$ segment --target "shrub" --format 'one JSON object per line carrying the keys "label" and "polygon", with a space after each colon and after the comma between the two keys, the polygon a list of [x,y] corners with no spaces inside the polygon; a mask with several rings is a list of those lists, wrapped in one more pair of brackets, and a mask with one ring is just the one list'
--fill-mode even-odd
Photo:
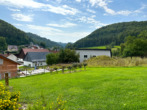
{"label": "shrub", "polygon": [[67,67],[70,73],[71,73],[72,66],[69,66]]}
{"label": "shrub", "polygon": [[87,63],[83,63],[84,69],[86,70]]}
{"label": "shrub", "polygon": [[62,100],[62,96],[59,96],[56,101],[57,102],[50,102],[50,103],[46,100],[43,98],[42,100],[38,101],[32,105],[29,105],[28,110],[65,110],[65,104],[67,101]]}
{"label": "shrub", "polygon": [[78,64],[77,63],[73,63],[73,65],[72,66],[75,71],[76,71]]}
{"label": "shrub", "polygon": [[0,84],[0,110],[18,110],[18,108],[22,105],[18,104],[18,102],[20,94],[19,92],[10,92],[1,82]]}
{"label": "shrub", "polygon": [[63,65],[61,69],[62,69],[62,73],[64,73],[64,71],[66,67],[66,66]]}
{"label": "shrub", "polygon": [[56,67],[54,67],[54,69],[56,72],[57,74],[58,70],[57,72],[58,68]]}

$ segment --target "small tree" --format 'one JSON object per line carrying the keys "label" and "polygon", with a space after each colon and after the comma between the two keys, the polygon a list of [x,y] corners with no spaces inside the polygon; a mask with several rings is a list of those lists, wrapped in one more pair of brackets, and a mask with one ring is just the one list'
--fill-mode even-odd
{"label": "small tree", "polygon": [[48,65],[57,64],[58,62],[58,58],[59,58],[58,54],[52,53],[51,53],[47,55],[46,58],[46,62]]}
{"label": "small tree", "polygon": [[0,36],[0,52],[6,50],[7,46],[7,44],[5,38]]}
{"label": "small tree", "polygon": [[67,67],[70,73],[71,73],[72,66],[69,66]]}
{"label": "small tree", "polygon": [[64,71],[66,67],[66,66],[63,65],[61,68],[62,69],[62,73],[64,73]]}
{"label": "small tree", "polygon": [[87,63],[83,63],[84,69],[86,70]]}
{"label": "small tree", "polygon": [[73,66],[73,68],[76,73],[77,65],[78,67],[77,63],[73,63],[72,68]]}
{"label": "small tree", "polygon": [[80,63],[78,63],[78,67],[81,69],[82,68],[82,64]]}
{"label": "small tree", "polygon": [[55,66],[54,69],[56,72],[57,73],[58,73],[57,69],[58,70],[57,66],[56,68]]}

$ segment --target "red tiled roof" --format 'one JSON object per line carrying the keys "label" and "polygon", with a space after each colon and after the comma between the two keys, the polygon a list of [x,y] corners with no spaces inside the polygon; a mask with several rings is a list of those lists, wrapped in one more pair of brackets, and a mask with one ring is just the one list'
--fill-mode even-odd
{"label": "red tiled roof", "polygon": [[27,54],[27,52],[49,52],[49,50],[47,49],[32,49],[24,48],[22,49],[24,52],[24,54]]}

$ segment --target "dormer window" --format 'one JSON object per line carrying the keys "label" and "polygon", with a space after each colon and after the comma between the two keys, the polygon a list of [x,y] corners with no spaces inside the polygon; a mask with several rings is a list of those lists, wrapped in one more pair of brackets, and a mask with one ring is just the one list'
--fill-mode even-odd
{"label": "dormer window", "polygon": [[3,64],[3,59],[0,59],[0,65]]}

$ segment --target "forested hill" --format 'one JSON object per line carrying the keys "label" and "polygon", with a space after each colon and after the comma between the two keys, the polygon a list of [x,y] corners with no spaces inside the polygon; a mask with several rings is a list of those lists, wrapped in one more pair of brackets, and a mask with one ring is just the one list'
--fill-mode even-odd
{"label": "forested hill", "polygon": [[103,27],[96,30],[89,35],[84,38],[81,39],[74,43],[73,46],[77,48],[85,47],[100,46],[107,45],[113,43],[115,43],[115,45],[120,45],[120,43],[123,43],[126,37],[131,36],[138,36],[142,31],[147,30],[147,21],[143,21],[139,22],[134,21],[132,22],[125,22],[113,24],[106,26]]}
{"label": "forested hill", "polygon": [[26,33],[27,35],[28,36],[32,39],[37,43],[41,42],[46,43],[44,44],[48,47],[55,47],[56,46],[61,47],[61,45],[56,42],[50,40],[39,36],[35,34],[31,33]]}
{"label": "forested hill", "polygon": [[19,45],[28,44],[33,41],[33,40],[26,35],[26,33],[18,29],[12,25],[2,20],[0,20],[0,36],[5,38],[7,43],[7,44],[12,45]]}
{"label": "forested hill", "polygon": [[56,46],[61,47],[61,45],[56,42],[50,40],[45,38],[43,38],[37,35],[30,33],[26,33],[23,31],[19,29],[18,29],[12,25],[0,19],[0,37],[4,37],[6,40],[6,44],[11,45],[21,45],[30,44],[30,42],[34,42],[32,43],[37,44],[41,45],[39,44],[43,43],[47,46],[45,47],[52,47]]}

